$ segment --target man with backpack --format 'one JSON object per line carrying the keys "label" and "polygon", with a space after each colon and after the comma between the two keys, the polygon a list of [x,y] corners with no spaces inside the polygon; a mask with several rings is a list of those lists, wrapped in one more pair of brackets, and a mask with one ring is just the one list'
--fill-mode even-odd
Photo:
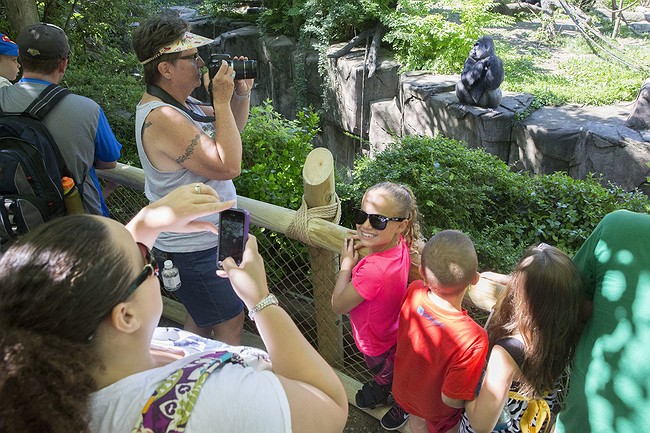
{"label": "man with backpack", "polygon": [[[87,213],[109,216],[101,192],[101,188],[94,169],[114,168],[122,147],[114,135],[103,111],[97,103],[88,98],[71,93],[60,87],[50,89],[62,91],[65,96],[61,99],[49,110],[43,119],[43,123],[59,149],[65,163],[81,194],[85,209]],[[12,86],[0,88],[0,107],[4,113],[17,113],[25,111],[39,96],[44,89],[61,81],[69,64],[70,49],[67,38],[63,30],[51,24],[40,23],[28,26],[21,31],[16,40],[19,50],[19,59],[23,69],[22,79]]]}

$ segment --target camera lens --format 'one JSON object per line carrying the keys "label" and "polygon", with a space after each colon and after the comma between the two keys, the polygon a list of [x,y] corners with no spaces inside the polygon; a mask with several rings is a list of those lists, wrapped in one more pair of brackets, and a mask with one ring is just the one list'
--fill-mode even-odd
{"label": "camera lens", "polygon": [[235,71],[235,79],[251,79],[257,77],[257,60],[233,60],[228,62]]}
{"label": "camera lens", "polygon": [[225,60],[229,66],[233,68],[236,74],[234,79],[251,79],[257,77],[257,60],[232,60],[228,54],[211,54],[209,64],[208,62],[209,77],[212,79],[220,67],[222,60]]}

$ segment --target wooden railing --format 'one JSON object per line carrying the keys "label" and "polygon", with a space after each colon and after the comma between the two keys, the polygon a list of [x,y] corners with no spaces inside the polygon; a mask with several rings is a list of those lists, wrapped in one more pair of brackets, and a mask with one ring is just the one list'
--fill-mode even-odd
{"label": "wooden railing", "polygon": [[[334,313],[330,305],[331,295],[338,270],[338,256],[345,236],[350,235],[350,229],[320,218],[309,218],[302,222],[306,227],[299,240],[309,245],[318,351],[334,367],[342,365],[343,351],[341,316]],[[304,185],[304,205],[311,209],[335,205],[337,200],[334,188],[334,167],[332,155],[326,148],[317,148],[307,157],[303,171]],[[238,207],[249,211],[252,224],[278,233],[287,234],[291,225],[295,224],[297,216],[300,212],[238,195]],[[103,179],[139,191],[144,191],[144,174],[142,169],[119,163],[116,168],[108,170],[97,170],[98,176]],[[491,310],[502,288],[482,279],[477,285],[470,288],[466,299],[481,309]],[[177,323],[183,323],[187,313],[183,305],[169,298],[163,298],[164,302],[163,315]],[[338,374],[345,386],[350,404],[355,404],[355,394],[362,384],[337,370]],[[410,280],[419,278],[419,256],[413,255]],[[380,419],[386,409],[365,410]],[[365,255],[368,251],[360,250],[361,255]],[[401,431],[409,431],[404,427]]]}

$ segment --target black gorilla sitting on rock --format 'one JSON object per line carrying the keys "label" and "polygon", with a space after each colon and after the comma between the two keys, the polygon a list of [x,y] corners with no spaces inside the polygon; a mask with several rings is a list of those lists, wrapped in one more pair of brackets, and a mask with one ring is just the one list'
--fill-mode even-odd
{"label": "black gorilla sitting on rock", "polygon": [[495,54],[494,47],[494,43],[491,37],[487,36],[483,36],[475,42],[464,65],[460,80],[456,84],[456,94],[461,104],[477,106],[487,108],[495,108],[500,104],[502,97],[502,93],[499,87],[504,78],[504,71],[502,62]]}

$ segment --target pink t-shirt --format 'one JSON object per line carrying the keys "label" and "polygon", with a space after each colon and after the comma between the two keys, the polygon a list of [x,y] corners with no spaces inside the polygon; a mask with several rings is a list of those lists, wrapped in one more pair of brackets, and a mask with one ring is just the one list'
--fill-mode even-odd
{"label": "pink t-shirt", "polygon": [[408,246],[402,236],[398,245],[386,251],[370,254],[359,261],[352,271],[352,282],[356,290],[365,300],[351,310],[349,314],[355,342],[359,350],[364,354],[370,356],[379,356],[396,344],[397,338],[397,328],[400,308],[408,283],[408,277],[411,263]]}

